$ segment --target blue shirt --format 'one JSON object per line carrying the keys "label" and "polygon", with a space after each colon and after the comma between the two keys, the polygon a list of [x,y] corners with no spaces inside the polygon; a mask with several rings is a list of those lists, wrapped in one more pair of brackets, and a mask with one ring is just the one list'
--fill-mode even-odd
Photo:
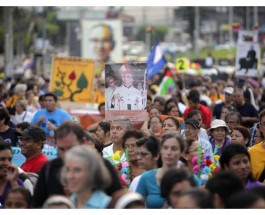
{"label": "blue shirt", "polygon": [[32,124],[36,123],[39,119],[40,117],[45,116],[46,118],[47,119],[38,124],[38,126],[42,128],[47,136],[53,136],[49,134],[51,132],[47,125],[48,123],[49,122],[53,124],[57,127],[58,127],[65,121],[71,121],[73,120],[71,116],[65,111],[61,109],[57,108],[52,112],[47,111],[47,109],[41,109],[36,112],[33,117],[31,121],[31,125]]}
{"label": "blue shirt", "polygon": [[161,197],[160,187],[157,183],[156,179],[157,169],[152,169],[154,170],[150,170],[143,173],[136,189],[136,192],[140,193],[144,198],[145,196],[146,206],[148,208],[162,208],[165,202],[165,199]]}
{"label": "blue shirt", "polygon": [[[97,190],[93,192],[91,196],[86,203],[84,207],[86,209],[102,209],[107,208],[111,200],[111,197],[110,197],[102,191],[101,190]],[[70,199],[74,204],[76,207],[76,203],[77,197],[76,193],[75,193],[71,195]]]}

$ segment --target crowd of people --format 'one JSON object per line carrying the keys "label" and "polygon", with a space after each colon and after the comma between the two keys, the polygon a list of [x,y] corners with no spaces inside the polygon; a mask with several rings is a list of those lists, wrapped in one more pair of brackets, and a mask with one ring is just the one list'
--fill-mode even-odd
{"label": "crowd of people", "polygon": [[[85,129],[66,111],[61,108],[56,94],[49,92],[45,81],[40,82],[37,78],[33,80],[7,80],[1,84],[0,133],[0,208],[62,208],[66,209],[91,208],[107,209],[158,208],[163,209],[174,208],[265,208],[265,127],[264,90],[261,85],[256,88],[250,86],[247,77],[244,81],[237,79],[214,83],[207,77],[194,77],[194,81],[185,89],[176,79],[176,91],[164,96],[156,95],[149,84],[147,93],[146,110],[149,118],[140,125],[121,115],[109,121],[102,120]],[[12,162],[14,147],[19,147],[25,160],[21,167]],[[58,157],[50,160],[42,150],[52,147],[58,151]],[[105,101],[98,106],[104,116]],[[135,108],[127,108],[128,111]]]}

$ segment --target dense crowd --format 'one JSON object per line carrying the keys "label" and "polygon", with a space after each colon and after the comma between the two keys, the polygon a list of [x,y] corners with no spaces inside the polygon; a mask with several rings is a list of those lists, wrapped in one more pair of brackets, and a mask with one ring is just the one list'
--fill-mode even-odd
{"label": "dense crowd", "polygon": [[[115,208],[239,208],[265,208],[265,126],[264,91],[263,80],[256,80],[249,78],[231,78],[226,81],[219,80],[214,83],[211,77],[194,76],[188,86],[184,87],[181,77],[175,76],[176,85],[173,91],[163,96],[157,94],[149,81],[146,104],[148,119],[140,124],[132,121],[126,117],[120,116],[109,121],[103,120],[90,125],[85,129],[66,111],[61,108],[57,96],[48,90],[49,80],[40,77],[24,80],[23,77],[18,79],[6,78],[1,84],[0,129],[0,208],[7,208]],[[97,101],[103,101],[97,106],[103,117],[105,108],[103,85],[104,81],[97,77],[94,91]],[[12,160],[14,147],[19,147],[25,160],[21,166],[15,164]],[[59,153],[56,159],[49,159],[42,149],[53,148]]]}

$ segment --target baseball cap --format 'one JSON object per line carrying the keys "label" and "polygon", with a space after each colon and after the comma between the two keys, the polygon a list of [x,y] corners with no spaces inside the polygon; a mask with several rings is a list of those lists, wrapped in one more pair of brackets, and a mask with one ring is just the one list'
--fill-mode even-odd
{"label": "baseball cap", "polygon": [[29,127],[21,131],[22,130],[17,130],[16,133],[17,136],[30,138],[40,141],[42,141],[46,140],[46,136],[45,133],[40,127],[36,126],[29,126]]}
{"label": "baseball cap", "polygon": [[232,87],[227,87],[224,89],[224,93],[231,94],[235,93],[234,92],[234,88]]}
{"label": "baseball cap", "polygon": [[200,129],[200,125],[201,126],[199,121],[195,119],[191,118],[189,120],[188,118],[185,122],[186,125],[189,124],[193,126],[195,128]]}

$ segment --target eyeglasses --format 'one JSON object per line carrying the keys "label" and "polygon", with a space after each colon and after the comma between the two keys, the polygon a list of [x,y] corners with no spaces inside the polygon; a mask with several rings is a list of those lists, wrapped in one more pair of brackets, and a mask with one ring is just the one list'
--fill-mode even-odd
{"label": "eyeglasses", "polygon": [[20,142],[30,142],[35,141],[31,138],[23,137],[19,137],[18,140]]}
{"label": "eyeglasses", "polygon": [[144,157],[148,155],[150,153],[144,152],[137,152],[135,153],[137,157],[138,156]]}

